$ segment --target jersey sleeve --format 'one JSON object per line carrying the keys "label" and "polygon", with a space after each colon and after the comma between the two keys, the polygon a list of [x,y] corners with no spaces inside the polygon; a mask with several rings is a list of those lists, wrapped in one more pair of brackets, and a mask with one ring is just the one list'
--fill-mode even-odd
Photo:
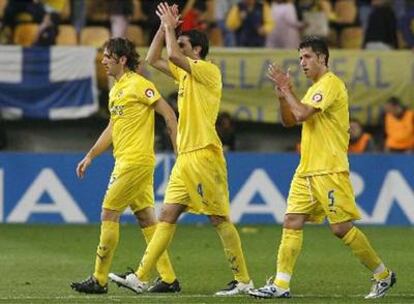
{"label": "jersey sleeve", "polygon": [[179,81],[180,73],[181,69],[172,62],[169,60],[168,59],[168,64],[172,75],[176,81]]}
{"label": "jersey sleeve", "polygon": [[209,87],[215,87],[221,84],[221,75],[220,71],[217,66],[209,62],[202,60],[195,60],[188,58],[191,69],[191,75],[199,82]]}
{"label": "jersey sleeve", "polygon": [[155,86],[151,81],[145,80],[137,89],[138,100],[144,104],[149,105],[151,105],[160,99],[161,97],[160,93],[158,91]]}
{"label": "jersey sleeve", "polygon": [[302,101],[302,103],[306,104],[314,108],[319,109],[323,112],[330,107],[332,103],[336,100],[341,89],[341,84],[337,82],[327,80],[329,81],[324,81],[317,85],[313,88],[307,93]]}

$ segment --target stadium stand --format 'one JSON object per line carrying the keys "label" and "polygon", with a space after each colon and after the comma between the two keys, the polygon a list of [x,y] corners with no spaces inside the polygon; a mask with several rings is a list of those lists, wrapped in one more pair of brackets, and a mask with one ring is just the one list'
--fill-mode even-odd
{"label": "stadium stand", "polygon": [[86,16],[88,24],[101,24],[99,25],[108,24],[109,22],[109,16],[107,8],[107,5],[106,1],[90,0],[86,2]]}
{"label": "stadium stand", "polygon": [[38,28],[39,28],[38,24],[34,23],[22,23],[17,26],[14,32],[13,43],[19,45],[26,47],[33,45],[34,44],[38,36]]}
{"label": "stadium stand", "polygon": [[81,32],[80,43],[82,45],[93,46],[98,48],[102,46],[104,42],[108,40],[110,36],[110,32],[109,31],[106,27],[100,26],[88,26],[84,28],[83,28]]}
{"label": "stadium stand", "polygon": [[136,25],[129,25],[127,29],[126,37],[132,41],[136,46],[144,46],[145,44],[144,34],[142,29],[140,26]]}
{"label": "stadium stand", "polygon": [[62,22],[66,22],[65,23],[70,21],[71,13],[71,9],[70,0],[66,0],[62,10],[60,14],[61,20]]}
{"label": "stadium stand", "polygon": [[360,27],[348,27],[350,28],[346,28],[341,31],[339,43],[343,49],[360,49],[362,45],[363,39],[363,29]]}
{"label": "stadium stand", "polygon": [[0,0],[0,19],[3,18],[4,10],[5,6],[6,8],[7,2],[9,0]]}
{"label": "stadium stand", "polygon": [[56,40],[56,44],[59,45],[67,45],[65,46],[73,45],[78,45],[76,31],[74,27],[71,25],[60,25],[59,28],[59,33]]}

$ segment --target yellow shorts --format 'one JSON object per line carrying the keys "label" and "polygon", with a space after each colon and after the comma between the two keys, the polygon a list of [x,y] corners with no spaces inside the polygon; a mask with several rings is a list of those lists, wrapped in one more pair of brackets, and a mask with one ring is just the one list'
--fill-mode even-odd
{"label": "yellow shorts", "polygon": [[297,213],[309,215],[308,221],[318,223],[322,223],[326,216],[330,224],[345,222],[352,220],[357,220],[361,218],[360,212],[357,208],[355,201],[354,192],[349,177],[349,173],[345,172],[322,175],[303,177],[295,175],[292,181],[288,198],[288,204],[286,213]]}
{"label": "yellow shorts", "polygon": [[154,207],[154,195],[153,184],[154,166],[138,166],[136,165],[130,166],[115,164],[103,202],[103,208],[122,212],[129,206],[132,211],[135,212],[150,207]]}
{"label": "yellow shorts", "polygon": [[187,211],[192,213],[208,215],[213,215],[228,216],[230,212],[226,162],[222,151],[210,148],[201,149],[179,155],[173,168],[167,188],[164,201],[166,203],[178,203],[187,206]]}

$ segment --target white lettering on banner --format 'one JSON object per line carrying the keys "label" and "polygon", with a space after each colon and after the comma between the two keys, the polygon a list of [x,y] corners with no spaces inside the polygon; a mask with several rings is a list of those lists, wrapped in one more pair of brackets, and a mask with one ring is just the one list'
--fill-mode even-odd
{"label": "white lettering on banner", "polygon": [[4,211],[4,177],[4,173],[3,169],[0,169],[0,223],[2,223],[4,218],[3,209]]}
{"label": "white lettering on banner", "polygon": [[168,183],[170,174],[171,172],[173,158],[168,154],[157,154],[156,160],[156,164],[157,168],[160,163],[161,163],[163,171],[162,180],[162,181],[159,186],[155,189],[155,194],[159,196],[164,196]]}
{"label": "white lettering on banner", "polygon": [[[354,190],[354,194],[356,198],[364,191],[365,185],[363,178],[357,173],[351,171],[350,173],[350,177],[352,185]],[[360,211],[361,215],[361,222],[368,220],[371,217],[357,204],[358,210]]]}
{"label": "white lettering on banner", "polygon": [[[32,213],[60,213],[65,221],[69,223],[86,223],[87,219],[70,194],[63,185],[58,177],[51,168],[44,168],[39,174],[33,182],[12,211],[7,218],[7,222],[15,222],[22,223],[27,221]],[[53,200],[53,204],[47,203],[47,204],[39,202],[38,201],[44,192],[47,192]]]}
{"label": "white lettering on banner", "polygon": [[371,219],[369,223],[385,223],[390,212],[394,202],[398,204],[411,224],[414,223],[414,194],[410,186],[398,170],[390,170],[387,174],[381,187],[379,195],[375,205]]}
{"label": "white lettering on banner", "polygon": [[[360,208],[362,216],[360,223],[367,224],[385,224],[390,213],[394,203],[399,205],[403,212],[406,216],[410,223],[414,223],[414,193],[410,186],[398,170],[390,170],[386,174],[377,199],[371,216],[369,215]],[[354,172],[351,176],[352,181],[356,190],[355,192],[356,196],[363,192],[363,180],[361,189],[361,181],[358,181],[357,175]]]}
{"label": "white lettering on banner", "polygon": [[[239,222],[244,214],[272,214],[276,222],[281,223],[283,220],[286,207],[285,199],[271,179],[263,169],[255,169],[233,199],[231,205],[231,218],[233,222]],[[252,199],[256,193],[260,194],[266,204],[250,204]]]}

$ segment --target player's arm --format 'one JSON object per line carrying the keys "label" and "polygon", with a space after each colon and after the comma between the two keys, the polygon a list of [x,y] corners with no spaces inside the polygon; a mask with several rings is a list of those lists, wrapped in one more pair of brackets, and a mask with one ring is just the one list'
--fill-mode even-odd
{"label": "player's arm", "polygon": [[164,118],[169,136],[175,153],[177,153],[176,141],[177,131],[177,118],[174,111],[170,105],[162,98],[159,99],[159,100],[154,103],[154,110]]}
{"label": "player's arm", "polygon": [[297,124],[296,120],[291,111],[289,105],[286,100],[281,91],[276,87],[275,88],[275,93],[277,97],[279,102],[279,106],[280,116],[281,122],[284,127],[292,127],[296,125]]}
{"label": "player's arm", "polygon": [[303,122],[307,120],[314,114],[320,110],[318,109],[305,104],[301,103],[294,93],[291,88],[286,88],[280,87],[281,91],[285,99],[296,122],[299,123]]}
{"label": "player's arm", "polygon": [[102,153],[107,150],[112,143],[112,121],[110,121],[105,129],[101,134],[98,139],[82,160],[78,164],[76,170],[77,175],[79,178],[83,178],[85,174],[86,170],[91,164],[93,159],[98,156]]}
{"label": "player's arm", "polygon": [[171,77],[173,77],[169,67],[167,59],[162,58],[162,50],[164,42],[165,37],[165,33],[162,23],[152,41],[147,53],[146,60],[151,66],[164,73]]}
{"label": "player's arm", "polygon": [[169,76],[174,78],[169,66],[168,61],[162,57],[162,51],[165,38],[165,27],[163,15],[165,11],[168,11],[174,20],[174,37],[175,35],[175,29],[181,22],[179,19],[178,6],[174,4],[174,5],[170,7],[165,3],[160,3],[157,7],[156,14],[160,17],[161,23],[159,28],[157,32],[152,41],[147,53],[146,60],[150,65]]}
{"label": "player's arm", "polygon": [[190,64],[187,58],[181,51],[178,44],[176,37],[175,29],[178,25],[179,21],[174,15],[173,9],[167,5],[160,4],[157,13],[162,21],[163,25],[164,25],[166,46],[168,58],[172,63],[182,69],[191,74],[191,69]]}
{"label": "player's arm", "polygon": [[294,121],[295,124],[306,121],[308,119],[315,113],[320,110],[308,105],[301,103],[293,91],[293,86],[290,77],[289,71],[285,73],[279,66],[275,64],[269,65],[267,76],[274,83],[281,98],[279,98],[281,106],[282,124],[284,119],[287,125],[288,126],[292,126]]}

